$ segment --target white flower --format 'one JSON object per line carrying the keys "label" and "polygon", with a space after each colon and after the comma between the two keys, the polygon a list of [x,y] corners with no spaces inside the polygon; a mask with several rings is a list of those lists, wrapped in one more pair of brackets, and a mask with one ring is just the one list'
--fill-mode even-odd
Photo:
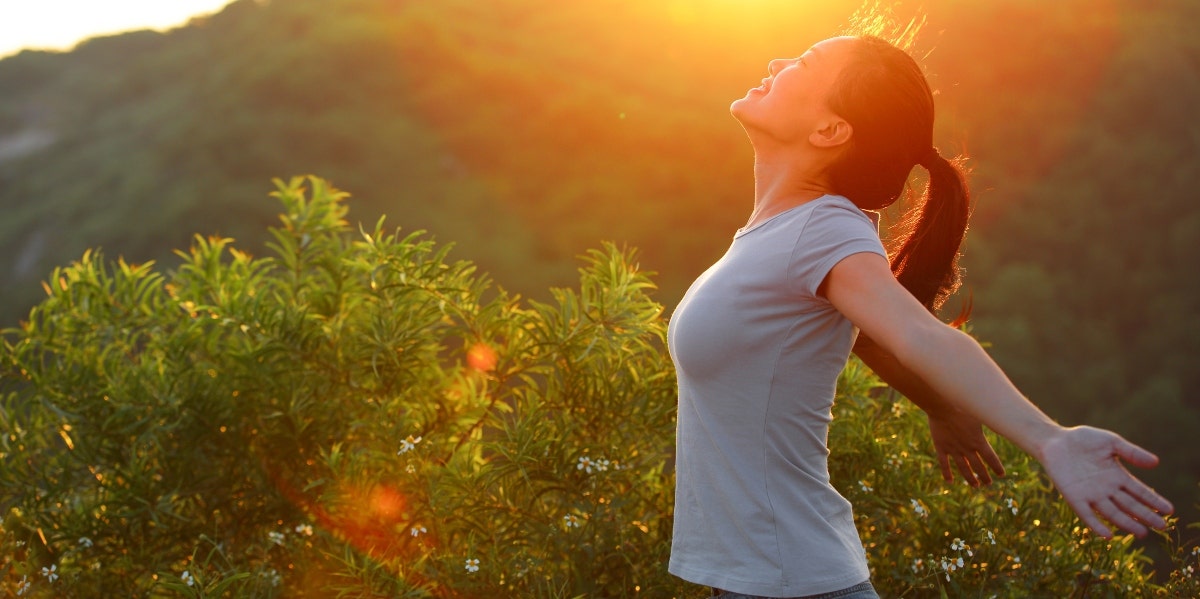
{"label": "white flower", "polygon": [[260,577],[266,580],[271,586],[279,586],[283,580],[281,576],[274,568],[260,573]]}
{"label": "white flower", "polygon": [[953,559],[949,559],[943,556],[940,560],[940,565],[945,573],[946,579],[948,582],[950,579],[950,573],[964,567],[964,560],[960,557]]}
{"label": "white flower", "polygon": [[268,532],[268,537],[270,541],[277,545],[282,546],[285,540],[285,534],[281,532],[273,531]]}
{"label": "white flower", "polygon": [[985,530],[987,539],[988,540],[990,544],[995,545],[996,543],[995,537],[992,531],[988,530]]}
{"label": "white flower", "polygon": [[57,566],[53,565],[48,568],[46,567],[41,568],[41,573],[43,577],[47,578],[50,583],[53,583],[58,577],[57,572],[56,574]]}
{"label": "white flower", "polygon": [[94,544],[90,538],[86,537],[82,537],[78,540],[78,544],[85,548],[91,548]]}
{"label": "white flower", "polygon": [[866,482],[862,480],[859,480],[858,483],[863,492],[869,493],[873,491],[873,487],[872,487]]}
{"label": "white flower", "polygon": [[422,441],[422,437],[410,435],[401,442],[401,447],[397,454],[400,455],[412,450]]}
{"label": "white flower", "polygon": [[911,568],[914,573],[918,573],[922,569],[924,564],[922,558],[918,558],[913,561]]}
{"label": "white flower", "polygon": [[925,507],[924,508],[916,498],[911,499],[911,504],[914,511],[917,515],[923,517],[927,517],[928,513]]}
{"label": "white flower", "polygon": [[423,526],[417,525],[419,526],[413,526],[410,530],[412,537],[416,537],[423,533],[427,533],[427,529]]}
{"label": "white flower", "polygon": [[296,533],[305,535],[306,536],[313,536],[313,527],[308,524],[297,524],[294,529]]}
{"label": "white flower", "polygon": [[416,467],[412,464],[408,464],[405,469],[407,473],[411,474],[416,472]]}
{"label": "white flower", "polygon": [[1005,501],[1006,506],[1010,509],[1013,515],[1016,515],[1018,512],[1018,505],[1015,500],[1011,498],[1007,498]]}
{"label": "white flower", "polygon": [[577,469],[582,470],[589,474],[596,472],[606,472],[610,467],[615,470],[620,470],[622,466],[603,457],[593,459],[588,456],[582,456],[578,458]]}
{"label": "white flower", "polygon": [[480,560],[476,559],[468,558],[465,562],[465,568],[468,572],[473,573],[477,572],[479,569]]}
{"label": "white flower", "polygon": [[23,575],[19,584],[18,585],[16,595],[20,596],[30,589],[31,583],[27,579],[27,577]]}
{"label": "white flower", "polygon": [[186,585],[190,587],[193,586],[195,581],[193,577],[190,572],[185,570],[181,575],[181,580],[186,583]]}
{"label": "white flower", "polygon": [[565,526],[568,528],[576,528],[580,526],[580,521],[578,517],[573,514],[568,514],[563,517]]}
{"label": "white flower", "polygon": [[950,572],[951,572],[957,569],[957,565],[953,561],[949,561],[945,556],[940,559],[940,565],[945,573],[945,577],[948,582],[950,579]]}

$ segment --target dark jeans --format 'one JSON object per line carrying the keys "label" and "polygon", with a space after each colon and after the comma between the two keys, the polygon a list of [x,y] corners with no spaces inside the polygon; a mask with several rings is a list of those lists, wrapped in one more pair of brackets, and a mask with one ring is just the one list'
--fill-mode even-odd
{"label": "dark jeans", "polygon": [[[880,599],[869,581],[841,590],[817,595],[789,598],[792,599]],[[770,599],[764,597],[741,594],[713,589],[712,599]]]}

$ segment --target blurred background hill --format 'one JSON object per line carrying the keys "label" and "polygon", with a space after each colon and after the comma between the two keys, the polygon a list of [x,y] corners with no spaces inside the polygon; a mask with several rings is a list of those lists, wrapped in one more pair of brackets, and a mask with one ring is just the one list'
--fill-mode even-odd
{"label": "blurred background hill", "polygon": [[[98,246],[111,258],[175,264],[170,250],[187,246],[193,233],[235,237],[241,247],[261,252],[263,233],[280,208],[266,196],[272,178],[313,172],[352,193],[351,218],[369,225],[386,213],[388,223],[456,244],[455,256],[475,261],[505,288],[534,298],[575,279],[576,255],[607,240],[640,248],[643,267],[657,272],[658,299],[670,310],[692,279],[720,255],[749,213],[752,189],[749,147],[727,106],[762,78],[769,58],[795,55],[841,28],[860,1],[602,0],[551,2],[544,0],[237,0],[220,12],[165,33],[144,31],[88,40],[70,52],[25,51],[0,62],[0,324],[13,326],[43,294],[41,283],[51,270]],[[939,97],[939,147],[971,155],[976,206],[965,262],[976,333],[1026,393],[1063,422],[1109,425],[1161,454],[1165,465],[1149,477],[1185,509],[1197,503],[1200,469],[1200,285],[1200,40],[1193,33],[1200,5],[1190,0],[928,1],[922,7],[929,19],[917,47]]]}

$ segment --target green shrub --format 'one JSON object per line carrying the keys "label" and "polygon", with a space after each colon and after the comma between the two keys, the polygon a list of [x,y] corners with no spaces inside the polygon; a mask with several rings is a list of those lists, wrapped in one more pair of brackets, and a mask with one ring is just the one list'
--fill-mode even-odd
{"label": "green shrub", "polygon": [[[178,270],[162,275],[149,264],[106,263],[97,251],[49,276],[46,299],[2,339],[0,395],[0,583],[8,594],[26,596],[357,597],[700,597],[705,591],[666,574],[673,486],[674,377],[664,345],[665,319],[631,253],[609,245],[586,255],[578,289],[554,289],[550,303],[522,302],[419,233],[401,236],[378,225],[353,236],[345,221],[344,195],[316,177],[277,183],[275,195],[286,207],[267,258],[239,252],[228,239],[198,237]],[[1167,587],[1151,586],[1147,560],[1124,538],[1107,542],[1087,536],[1024,455],[1001,445],[1012,475],[985,492],[940,483],[918,410],[883,393],[872,374],[853,361],[843,374],[832,439],[834,479],[855,505],[877,584],[884,596],[1120,596],[1193,592],[1196,557],[1177,541],[1178,567]]]}
{"label": "green shrub", "polygon": [[[1193,597],[1200,596],[1200,578],[1193,577],[1188,565],[1197,563],[1197,552],[1177,556],[1177,578],[1163,588],[1154,584],[1153,565],[1129,535],[1107,541],[1090,533],[1061,499],[1033,459],[1003,439],[991,438],[1009,473],[986,488],[974,489],[958,480],[950,486],[942,481],[922,411],[887,389],[860,362],[852,359],[839,381],[840,394],[830,435],[832,481],[855,506],[856,523],[869,556],[874,583],[883,597],[937,597],[1058,598]],[[1178,553],[1186,546],[1177,539],[1171,544]]]}

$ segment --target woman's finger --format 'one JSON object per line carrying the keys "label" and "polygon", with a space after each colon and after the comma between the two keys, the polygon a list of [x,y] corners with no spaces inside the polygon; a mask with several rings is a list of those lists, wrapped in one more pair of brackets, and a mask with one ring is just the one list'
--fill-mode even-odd
{"label": "woman's finger", "polygon": [[1148,531],[1144,525],[1130,515],[1117,503],[1110,498],[1105,498],[1095,503],[1096,511],[1104,518],[1119,528],[1126,530],[1138,537],[1144,536]]}
{"label": "woman's finger", "polygon": [[992,482],[992,478],[977,453],[972,453],[967,456],[968,460],[976,477],[981,485],[990,485]]}
{"label": "woman's finger", "polygon": [[1088,501],[1080,499],[1073,494],[1069,495],[1065,491],[1062,496],[1067,500],[1068,504],[1084,524],[1098,536],[1105,539],[1111,539],[1113,534],[1111,530],[1102,519],[1098,517],[1092,506]]}
{"label": "woman's finger", "polygon": [[979,486],[979,483],[971,466],[966,457],[962,453],[955,456],[957,468],[967,484],[973,487]]}
{"label": "woman's finger", "polygon": [[989,443],[985,451],[982,452],[982,458],[988,465],[996,476],[1000,477],[1004,477],[1006,472],[1002,462]]}
{"label": "woman's finger", "polygon": [[1134,496],[1123,490],[1122,492],[1115,494],[1112,498],[1113,503],[1124,512],[1150,528],[1161,529],[1166,527],[1166,521],[1162,516],[1140,501]]}
{"label": "woman's finger", "polygon": [[1161,514],[1170,514],[1174,513],[1174,508],[1170,501],[1160,495],[1140,480],[1130,475],[1126,484],[1122,485],[1122,489],[1138,502]]}
{"label": "woman's finger", "polygon": [[1150,468],[1156,466],[1160,460],[1157,455],[1118,436],[1116,442],[1114,449],[1117,456],[1123,460],[1133,465],[1143,468]]}
{"label": "woman's finger", "polygon": [[938,451],[937,455],[942,475],[946,483],[953,483],[953,474],[949,459],[945,452]]}

